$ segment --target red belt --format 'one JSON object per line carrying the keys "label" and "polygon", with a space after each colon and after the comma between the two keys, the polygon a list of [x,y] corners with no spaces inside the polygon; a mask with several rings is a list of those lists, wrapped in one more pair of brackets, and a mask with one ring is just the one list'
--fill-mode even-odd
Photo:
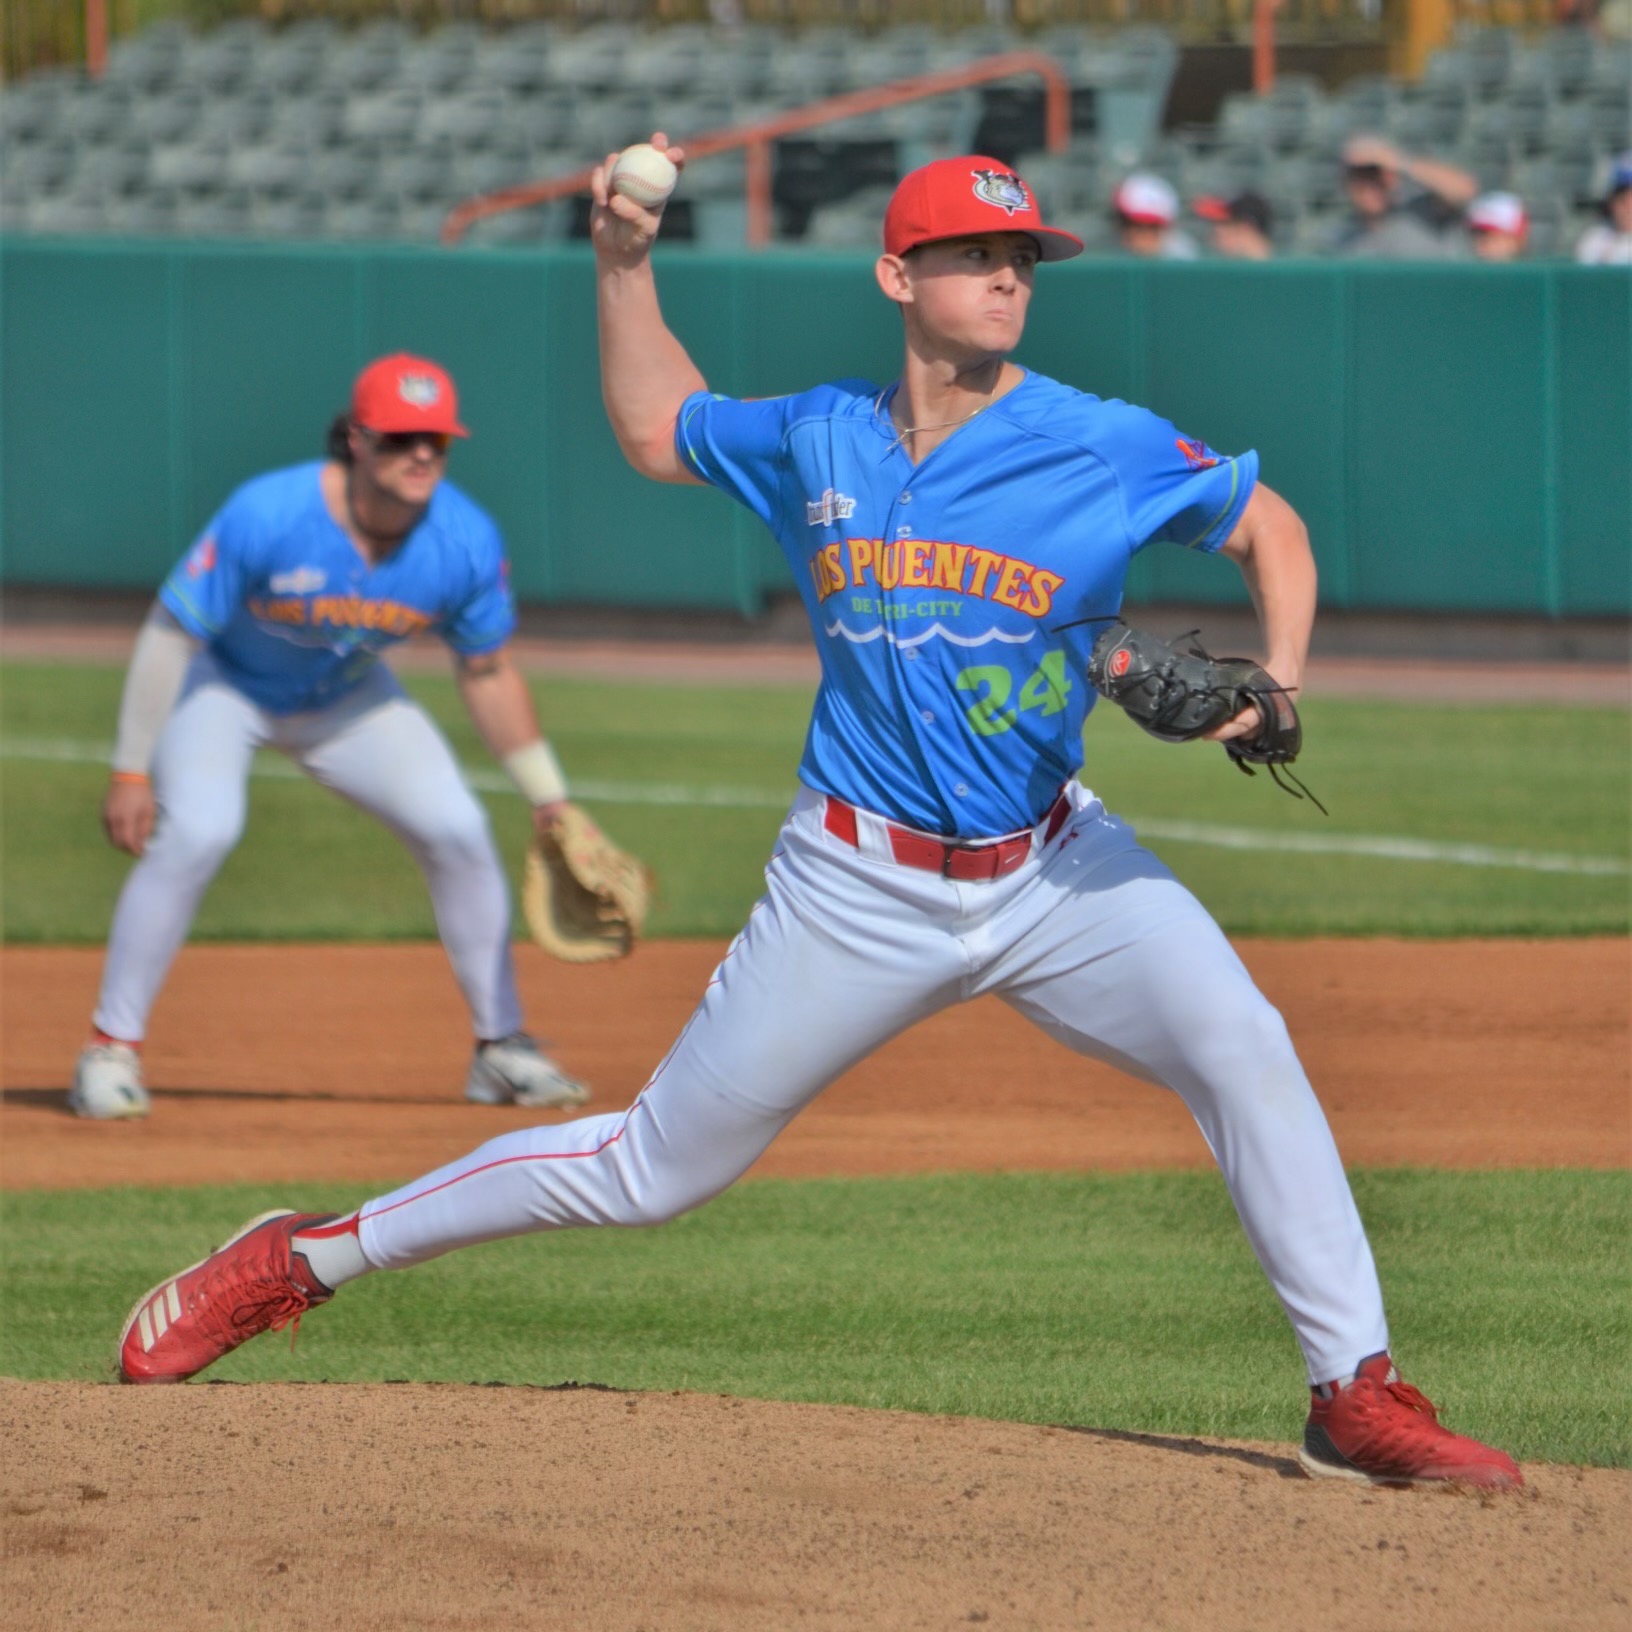
{"label": "red belt", "polygon": [[[1007,875],[1022,865],[1033,852],[1034,830],[978,845],[951,843],[887,822],[886,827],[895,861],[902,865],[932,872],[958,882],[988,881]],[[825,800],[824,824],[827,830],[851,846],[859,848],[856,808],[829,794]],[[1051,842],[1063,825],[1072,805],[1063,790],[1049,811],[1041,844]]]}

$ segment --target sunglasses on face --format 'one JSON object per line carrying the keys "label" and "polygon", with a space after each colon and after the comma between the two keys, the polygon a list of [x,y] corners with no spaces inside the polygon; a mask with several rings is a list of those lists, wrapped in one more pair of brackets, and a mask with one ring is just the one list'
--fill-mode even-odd
{"label": "sunglasses on face", "polygon": [[384,432],[364,431],[365,435],[380,455],[389,457],[407,455],[425,444],[436,458],[446,456],[451,443],[451,436],[447,433],[418,431],[398,432]]}
{"label": "sunglasses on face", "polygon": [[1384,183],[1386,173],[1381,166],[1368,164],[1364,165],[1351,165],[1346,168],[1346,176],[1349,182],[1365,184],[1380,185]]}

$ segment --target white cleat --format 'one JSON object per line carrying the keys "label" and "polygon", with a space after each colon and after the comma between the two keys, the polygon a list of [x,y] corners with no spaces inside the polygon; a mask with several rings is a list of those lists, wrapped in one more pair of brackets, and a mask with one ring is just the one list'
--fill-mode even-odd
{"label": "white cleat", "polygon": [[473,1103],[493,1105],[510,1104],[533,1108],[559,1108],[580,1106],[590,1099],[590,1088],[565,1074],[526,1033],[520,1032],[480,1045],[474,1054],[464,1096]]}
{"label": "white cleat", "polygon": [[143,1083],[141,1065],[137,1051],[123,1042],[89,1043],[78,1057],[68,1098],[68,1108],[78,1117],[101,1120],[128,1119],[146,1116],[151,1108],[149,1096]]}

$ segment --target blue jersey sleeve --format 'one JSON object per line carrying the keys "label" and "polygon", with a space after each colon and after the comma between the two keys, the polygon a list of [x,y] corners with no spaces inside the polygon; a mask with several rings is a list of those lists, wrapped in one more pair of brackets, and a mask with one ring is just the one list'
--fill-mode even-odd
{"label": "blue jersey sleeve", "polygon": [[1119,421],[1113,441],[1106,450],[1118,474],[1131,538],[1136,549],[1160,540],[1207,552],[1217,551],[1228,539],[1257,482],[1258,456],[1254,450],[1234,457],[1218,454],[1202,442],[1182,435],[1170,422],[1144,409],[1130,409]]}
{"label": "blue jersey sleeve", "polygon": [[509,641],[517,623],[509,566],[497,528],[483,516],[480,535],[472,563],[470,594],[450,611],[442,625],[443,638],[453,651],[472,656],[495,650]]}
{"label": "blue jersey sleeve", "polygon": [[686,468],[711,485],[738,499],[769,525],[773,521],[780,475],[780,453],[787,426],[789,397],[743,401],[701,391],[685,399],[676,423],[675,448]]}
{"label": "blue jersey sleeve", "polygon": [[208,524],[183,559],[174,567],[159,590],[159,600],[190,635],[207,643],[220,633],[234,615],[244,598],[248,561],[254,536],[250,511],[243,498],[235,495]]}

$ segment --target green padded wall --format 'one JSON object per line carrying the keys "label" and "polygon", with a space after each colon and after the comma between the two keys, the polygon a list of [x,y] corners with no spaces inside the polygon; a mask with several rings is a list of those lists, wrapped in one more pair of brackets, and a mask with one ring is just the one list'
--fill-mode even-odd
{"label": "green padded wall", "polygon": [[[519,595],[543,602],[725,610],[751,616],[792,581],[767,533],[745,512],[711,491],[645,483],[623,464],[600,408],[592,262],[584,248],[539,252],[30,240],[0,239],[0,571],[7,583],[138,588],[154,586],[229,490],[255,472],[315,455],[358,367],[386,349],[421,350],[452,369],[474,437],[456,451],[451,475],[496,516],[509,543]],[[1295,504],[1311,526],[1326,604],[1356,609],[1614,615],[1632,611],[1632,279],[1612,268],[1160,263],[1082,261],[1042,270],[1020,361],[1090,391],[1144,403],[1224,451],[1257,448],[1265,479]],[[659,247],[660,289],[667,318],[714,387],[738,395],[776,395],[828,377],[892,378],[899,366],[900,324],[861,254],[725,256]],[[1129,591],[1138,600],[1240,601],[1240,577],[1222,564],[1158,546],[1138,558]]]}

